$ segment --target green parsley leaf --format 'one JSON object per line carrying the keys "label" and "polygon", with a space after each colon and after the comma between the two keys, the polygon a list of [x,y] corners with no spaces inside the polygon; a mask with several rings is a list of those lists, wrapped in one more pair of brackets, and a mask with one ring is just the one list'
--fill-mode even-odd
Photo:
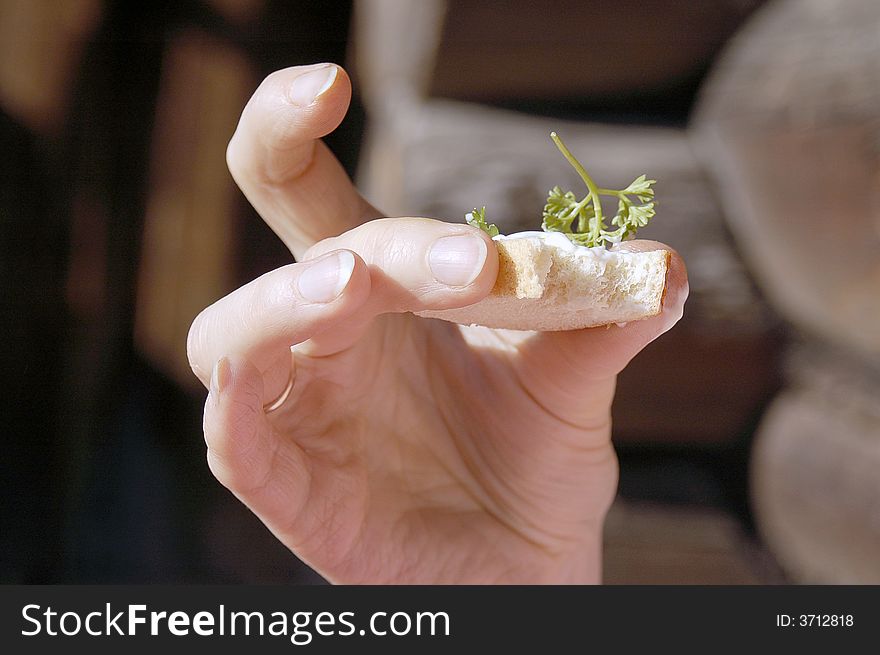
{"label": "green parsley leaf", "polygon": [[498,235],[499,231],[496,225],[492,224],[487,224],[485,216],[486,210],[485,206],[478,210],[475,207],[472,211],[465,215],[466,222],[473,227],[479,228],[493,237]]}

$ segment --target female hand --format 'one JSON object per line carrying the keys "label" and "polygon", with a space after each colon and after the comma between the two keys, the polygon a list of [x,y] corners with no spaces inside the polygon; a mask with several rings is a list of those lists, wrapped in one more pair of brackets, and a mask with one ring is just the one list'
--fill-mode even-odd
{"label": "female hand", "polygon": [[[625,325],[555,333],[535,333],[473,328],[413,316],[412,311],[465,306],[489,294],[497,273],[497,254],[488,236],[472,227],[418,218],[374,219],[380,215],[358,194],[320,138],[338,125],[347,109],[351,85],[343,70],[331,64],[285,69],[268,76],[248,104],[228,148],[228,165],[241,189],[300,262],[269,272],[202,311],[189,331],[188,348],[192,370],[210,388],[203,422],[211,471],[295,553],[330,581],[349,583],[599,582],[603,521],[616,490],[617,463],[610,439],[610,410],[617,374],[636,353],[679,320],[688,290],[682,259],[673,254],[663,312],[657,317]],[[663,247],[651,242],[628,242],[626,249]]]}

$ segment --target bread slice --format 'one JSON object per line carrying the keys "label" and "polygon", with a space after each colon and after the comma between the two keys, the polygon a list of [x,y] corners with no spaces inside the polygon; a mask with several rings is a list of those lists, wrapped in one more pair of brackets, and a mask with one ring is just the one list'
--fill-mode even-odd
{"label": "bread slice", "polygon": [[461,308],[416,312],[420,316],[441,319],[461,324],[520,330],[556,331],[577,329],[643,319],[660,313],[665,292],[670,253],[665,250],[642,252],[614,252],[601,247],[593,248],[577,246],[561,233],[525,232],[512,235],[494,237],[499,257],[499,270],[495,285],[489,296],[477,303]]}

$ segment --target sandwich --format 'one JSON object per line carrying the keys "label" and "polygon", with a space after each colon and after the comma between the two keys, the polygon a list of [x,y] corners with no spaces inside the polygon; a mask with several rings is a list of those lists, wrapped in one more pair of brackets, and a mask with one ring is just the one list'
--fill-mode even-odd
{"label": "sandwich", "polygon": [[[485,206],[466,214],[468,224],[488,232],[497,248],[499,268],[495,285],[487,298],[463,308],[422,311],[418,315],[462,324],[519,330],[558,331],[625,323],[650,317],[661,313],[671,253],[663,249],[633,253],[618,248],[618,244],[633,237],[638,229],[648,224],[655,214],[654,181],[640,175],[624,190],[615,190],[598,187],[554,131],[551,138],[585,183],[588,193],[581,198],[556,186],[550,191],[543,211],[542,230],[501,235],[496,225],[487,223]],[[617,212],[607,224],[599,196],[609,196],[618,200]]]}

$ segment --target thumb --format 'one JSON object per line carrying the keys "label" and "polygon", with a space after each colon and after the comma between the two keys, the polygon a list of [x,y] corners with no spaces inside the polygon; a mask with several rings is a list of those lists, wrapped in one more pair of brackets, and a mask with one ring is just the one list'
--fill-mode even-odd
{"label": "thumb", "polygon": [[[612,389],[615,377],[643,348],[673,327],[680,320],[689,289],[685,264],[677,252],[659,242],[641,240],[625,242],[617,247],[618,251],[641,252],[663,249],[671,253],[661,313],[656,316],[622,325],[611,325],[572,331],[538,333],[533,337],[521,343],[518,349],[518,366],[521,378],[529,384],[530,390],[547,408],[570,421],[580,424],[597,420],[596,412],[609,409],[612,396],[607,390]],[[601,392],[603,408],[584,402],[591,392]]]}

